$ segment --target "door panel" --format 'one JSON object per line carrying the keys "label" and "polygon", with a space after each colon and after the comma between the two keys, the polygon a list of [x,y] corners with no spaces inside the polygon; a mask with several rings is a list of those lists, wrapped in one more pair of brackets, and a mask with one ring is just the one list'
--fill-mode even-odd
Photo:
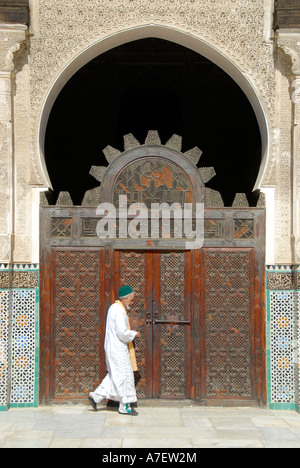
{"label": "door panel", "polygon": [[205,285],[204,302],[203,327],[205,331],[205,374],[203,394],[208,399],[218,398],[243,400],[244,399],[252,400],[254,387],[252,376],[254,350],[252,341],[254,316],[254,290],[253,249],[204,249],[204,258],[203,281]]}
{"label": "door panel", "polygon": [[51,384],[50,399],[76,399],[80,398],[94,387],[100,377],[105,375],[105,359],[103,347],[105,318],[102,298],[103,282],[103,276],[101,272],[103,263],[103,251],[88,249],[65,249],[54,249],[52,253],[54,288],[52,314],[53,349],[51,367]]}
{"label": "door panel", "polygon": [[137,362],[138,362],[140,380],[137,387],[137,394],[141,397],[146,397],[152,391],[149,387],[151,383],[152,359],[152,328],[151,330],[152,317],[150,313],[152,301],[152,260],[146,252],[139,252],[115,251],[115,277],[116,285],[115,287],[116,295],[120,285],[129,284],[134,289],[135,293],[134,301],[129,314],[130,318],[131,328],[139,330],[141,334],[141,338],[135,341]]}
{"label": "door panel", "polygon": [[190,264],[190,252],[163,252],[153,258],[160,264],[155,266],[154,271],[159,271],[159,275],[154,275],[154,288],[153,292],[154,300],[154,320],[153,324],[154,332],[153,339],[154,347],[157,351],[157,361],[159,365],[153,367],[154,383],[153,396],[168,398],[183,398],[188,396],[190,392],[190,351],[189,347],[191,326],[190,321],[190,298],[186,287],[189,278]]}
{"label": "door panel", "polygon": [[138,329],[141,333],[141,339],[136,341],[136,352],[140,376],[140,380],[137,386],[137,392],[140,397],[186,398],[190,396],[190,334],[191,330],[190,319],[190,293],[187,285],[190,274],[190,252],[136,252],[116,251],[116,292],[121,284],[129,283],[135,292],[135,298],[130,315],[131,327]]}

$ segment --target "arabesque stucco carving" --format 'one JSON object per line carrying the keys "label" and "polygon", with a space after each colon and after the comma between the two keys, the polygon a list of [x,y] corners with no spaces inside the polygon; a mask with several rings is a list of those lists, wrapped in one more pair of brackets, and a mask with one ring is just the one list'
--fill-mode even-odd
{"label": "arabesque stucco carving", "polygon": [[[32,132],[33,142],[37,137],[38,119],[48,92],[62,70],[79,54],[101,39],[128,30],[137,30],[146,25],[155,25],[174,30],[171,35],[176,43],[176,30],[197,37],[222,53],[252,81],[272,122],[274,113],[275,93],[274,60],[272,46],[264,41],[265,15],[260,1],[220,0],[189,0],[183,3],[179,0],[170,0],[163,2],[156,0],[83,0],[55,0],[51,1],[39,0],[39,33],[31,39],[31,74]],[[44,183],[43,178],[34,152],[32,163],[32,183]]]}

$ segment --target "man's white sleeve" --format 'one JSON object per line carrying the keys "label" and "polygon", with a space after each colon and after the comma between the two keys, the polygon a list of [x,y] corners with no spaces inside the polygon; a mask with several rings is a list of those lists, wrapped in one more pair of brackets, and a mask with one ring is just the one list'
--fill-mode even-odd
{"label": "man's white sleeve", "polygon": [[137,333],[136,331],[129,330],[127,327],[127,318],[125,314],[118,313],[117,315],[116,313],[116,332],[117,336],[122,342],[127,343],[133,341]]}

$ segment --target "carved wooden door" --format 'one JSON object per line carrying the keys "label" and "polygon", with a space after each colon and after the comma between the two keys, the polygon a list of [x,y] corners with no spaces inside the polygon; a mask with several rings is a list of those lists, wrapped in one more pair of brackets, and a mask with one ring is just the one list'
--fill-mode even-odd
{"label": "carved wooden door", "polygon": [[115,287],[116,293],[120,285],[129,284],[135,290],[135,297],[130,314],[131,328],[141,331],[141,339],[136,341],[136,353],[139,370],[138,372],[137,393],[140,398],[191,398],[191,351],[190,346],[191,338],[190,291],[190,273],[191,267],[189,251],[152,252],[140,251],[115,251],[116,278]]}
{"label": "carved wooden door", "polygon": [[105,357],[103,348],[105,324],[105,311],[103,301],[103,249],[95,248],[64,248],[53,248],[49,253],[49,262],[45,265],[49,271],[44,277],[44,290],[48,289],[48,298],[44,300],[45,312],[42,316],[42,324],[44,332],[42,345],[45,358],[43,362],[44,369],[41,393],[45,401],[59,401],[80,400],[93,389],[105,374]]}
{"label": "carved wooden door", "polygon": [[203,333],[201,354],[202,398],[208,402],[215,400],[233,400],[249,404],[253,402],[261,404],[264,402],[264,387],[263,383],[264,369],[264,329],[261,319],[262,309],[259,303],[263,296],[262,291],[262,280],[255,275],[255,253],[253,248],[225,248],[221,249],[205,248],[202,253],[203,257],[202,270],[202,295],[203,299],[200,317],[200,327]]}
{"label": "carved wooden door", "polygon": [[73,207],[65,210],[49,207],[42,209],[40,282],[41,294],[40,331],[40,403],[63,402],[86,399],[86,395],[106,374],[104,349],[105,319],[107,310],[116,297],[119,286],[128,282],[136,293],[130,316],[132,328],[140,330],[142,337],[137,342],[136,350],[140,376],[137,388],[138,398],[192,398],[206,405],[243,404],[266,404],[266,370],[265,313],[264,212],[258,208],[245,211],[229,209],[205,211],[205,243],[202,249],[187,251],[179,247],[173,250],[153,250],[152,246],[137,250],[136,241],[122,241],[122,250],[118,250],[119,245],[100,245],[95,229],[97,221],[93,208]]}

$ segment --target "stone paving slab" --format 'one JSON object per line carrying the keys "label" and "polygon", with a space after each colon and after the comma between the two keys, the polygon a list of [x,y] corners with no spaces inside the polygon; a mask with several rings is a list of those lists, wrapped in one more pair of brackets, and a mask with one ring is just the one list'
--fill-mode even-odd
{"label": "stone paving slab", "polygon": [[98,412],[94,412],[89,405],[59,405],[25,409],[15,408],[5,412],[0,412],[0,448],[84,448],[113,449],[150,448],[188,449],[192,451],[198,448],[300,448],[300,414],[290,411],[277,411],[255,408],[217,408],[186,405],[167,404],[157,406],[141,405],[138,409],[139,415],[135,417],[119,415],[116,408],[100,408]]}

